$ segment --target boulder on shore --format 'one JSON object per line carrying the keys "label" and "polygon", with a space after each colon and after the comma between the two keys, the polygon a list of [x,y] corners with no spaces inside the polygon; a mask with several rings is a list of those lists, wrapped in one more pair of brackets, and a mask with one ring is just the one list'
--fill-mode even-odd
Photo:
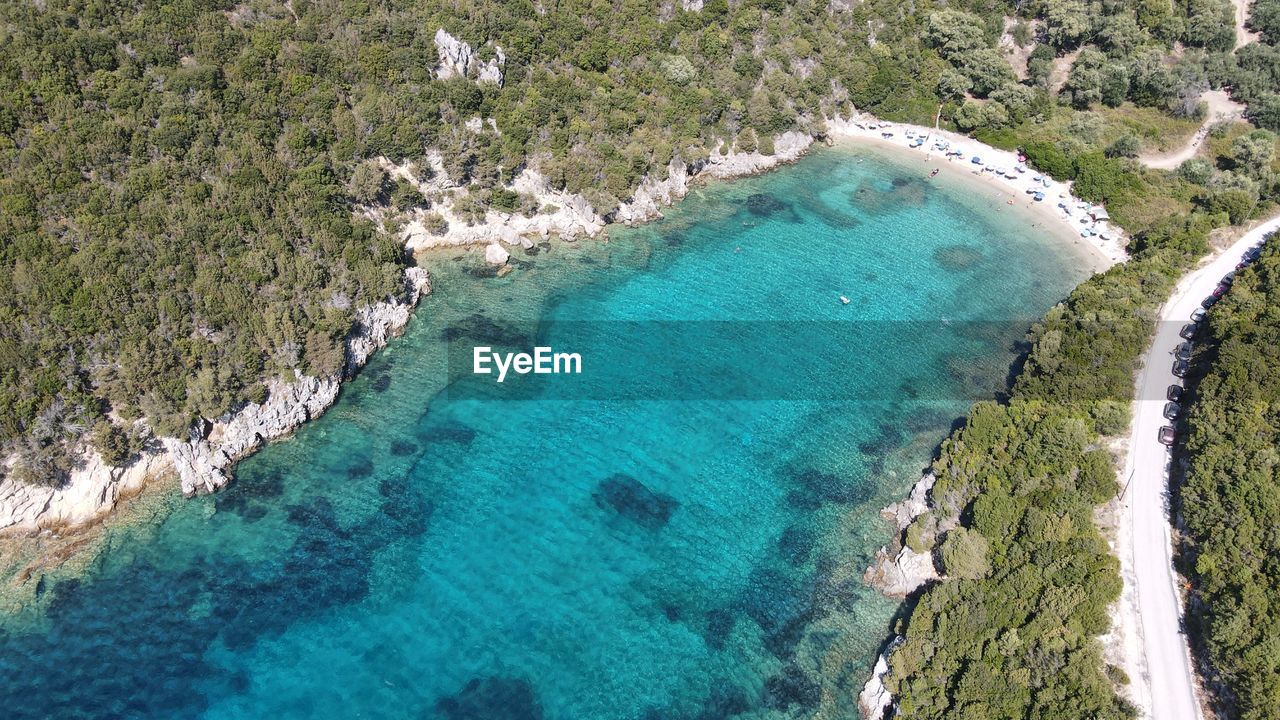
{"label": "boulder on shore", "polygon": [[510,256],[509,252],[497,243],[495,242],[488,245],[485,250],[485,260],[487,264],[498,266],[505,265],[508,261]]}

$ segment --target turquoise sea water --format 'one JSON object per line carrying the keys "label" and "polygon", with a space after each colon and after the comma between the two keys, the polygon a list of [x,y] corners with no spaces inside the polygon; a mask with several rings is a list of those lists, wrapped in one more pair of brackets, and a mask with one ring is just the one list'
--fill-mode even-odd
{"label": "turquoise sea water", "polygon": [[[909,488],[937,442],[972,400],[998,393],[1025,327],[1088,274],[1088,261],[1040,233],[999,199],[866,153],[824,149],[777,173],[697,191],[659,223],[612,232],[610,242],[553,243],[516,256],[518,269],[503,278],[487,277],[478,252],[448,251],[428,259],[435,287],[402,337],[376,356],[326,415],[243,463],[227,491],[183,503],[152,525],[113,529],[108,549],[83,578],[48,587],[43,616],[9,620],[0,632],[0,705],[6,717],[596,718],[857,717],[856,697],[896,605],[862,586],[861,571],[889,533],[876,512]],[[514,377],[501,385],[466,373],[472,345],[525,348],[535,342],[583,355],[583,375]]]}

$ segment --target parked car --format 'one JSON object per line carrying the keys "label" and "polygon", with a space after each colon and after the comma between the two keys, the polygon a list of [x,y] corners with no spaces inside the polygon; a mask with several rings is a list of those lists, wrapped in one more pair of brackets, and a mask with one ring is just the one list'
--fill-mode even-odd
{"label": "parked car", "polygon": [[1189,360],[1191,356],[1193,347],[1193,343],[1189,341],[1183,341],[1175,350],[1175,357],[1184,360]]}
{"label": "parked car", "polygon": [[1191,314],[1190,319],[1194,322],[1200,322],[1204,320],[1207,316],[1207,311],[1203,308],[1196,308]]}
{"label": "parked car", "polygon": [[1220,283],[1214,290],[1211,295],[1216,298],[1221,298],[1228,290],[1230,286],[1226,283]]}
{"label": "parked car", "polygon": [[1180,337],[1189,340],[1194,337],[1198,329],[1197,323],[1188,323],[1183,326],[1179,332]]}
{"label": "parked car", "polygon": [[1170,420],[1174,420],[1181,414],[1181,406],[1176,402],[1171,402],[1166,403],[1163,409],[1163,414],[1166,419]]}
{"label": "parked car", "polygon": [[1189,363],[1185,360],[1179,359],[1174,362],[1172,369],[1172,373],[1179,378],[1185,378],[1189,371]]}
{"label": "parked car", "polygon": [[1211,295],[1211,296],[1205,298],[1201,303],[1202,308],[1208,309],[1218,302],[1219,297]]}
{"label": "parked car", "polygon": [[1184,393],[1184,388],[1179,385],[1170,385],[1167,389],[1166,396],[1167,400],[1173,402],[1179,402]]}
{"label": "parked car", "polygon": [[1158,439],[1160,443],[1171,447],[1174,443],[1176,435],[1173,427],[1167,425],[1161,427],[1158,434]]}
{"label": "parked car", "polygon": [[1227,273],[1222,279],[1222,284],[1229,286],[1233,284],[1236,273],[1234,270]]}

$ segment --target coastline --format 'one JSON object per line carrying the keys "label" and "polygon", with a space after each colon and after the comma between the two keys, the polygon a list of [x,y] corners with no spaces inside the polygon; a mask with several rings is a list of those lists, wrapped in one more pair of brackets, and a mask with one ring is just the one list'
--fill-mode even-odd
{"label": "coastline", "polygon": [[[139,459],[122,469],[106,465],[89,450],[87,464],[64,488],[52,489],[0,484],[0,543],[16,538],[54,540],[104,524],[127,499],[178,476],[184,495],[215,491],[227,483],[234,464],[267,443],[285,437],[304,422],[319,415],[337,399],[341,382],[356,372],[369,356],[403,328],[419,295],[431,290],[424,270],[410,266],[405,274],[410,301],[390,300],[361,310],[348,341],[348,360],[342,372],[331,378],[295,377],[292,382],[274,382],[268,399],[196,428],[188,439],[168,438],[157,441]],[[932,132],[925,128],[891,123],[896,143],[856,124],[880,121],[857,116],[849,120],[826,120],[826,131],[813,134],[793,131],[774,137],[774,154],[745,153],[721,146],[711,151],[708,159],[691,164],[673,161],[664,179],[645,178],[631,198],[609,216],[618,224],[633,225],[662,217],[661,209],[672,205],[702,183],[758,174],[800,159],[818,138],[880,149],[906,161],[919,161],[966,181],[981,177],[984,187],[1007,194],[1020,208],[1043,220],[1036,229],[1067,238],[1106,265],[1120,260],[1101,245],[1080,240],[1070,218],[1054,212],[1052,206],[1017,199],[1018,184],[983,173],[975,173],[957,163],[947,163],[904,145],[902,132]],[[609,223],[581,196],[552,191],[539,173],[526,168],[510,187],[518,191],[530,191],[545,210],[527,217],[489,211],[482,223],[468,226],[454,215],[450,205],[436,207],[449,222],[449,230],[441,236],[424,235],[422,225],[409,222],[402,235],[408,250],[461,246],[499,248],[506,263],[505,248],[529,247],[536,238],[555,234],[569,241],[579,238],[607,237]],[[950,133],[939,134],[984,157],[1016,159],[1012,155]],[[36,580],[49,567],[41,555],[14,574],[20,583]]]}
{"label": "coastline", "polygon": [[[1127,237],[1123,230],[1106,221],[1095,222],[1088,218],[1083,205],[1089,205],[1072,195],[1072,182],[1052,181],[1048,188],[1033,181],[1040,174],[1030,168],[1011,177],[997,175],[992,169],[1013,170],[1021,164],[1015,153],[998,149],[952,132],[911,125],[885,122],[864,116],[845,121],[827,121],[832,140],[865,145],[892,152],[895,156],[919,165],[923,174],[937,168],[939,174],[969,181],[975,180],[997,193],[1010,205],[1035,217],[1038,221],[1033,227],[1078,246],[1106,267],[1127,259]],[[963,158],[952,159],[934,148],[933,143],[940,139],[949,144],[949,149],[963,152]],[[906,134],[909,130],[915,136],[924,135],[927,139],[920,148],[911,148]],[[1043,202],[1034,200],[1028,189],[1038,189],[1046,194]],[[1084,228],[1091,228],[1095,233],[1088,237],[1080,236]],[[981,166],[974,165],[970,159],[976,156],[984,160]],[[893,133],[893,138],[882,137],[885,132]]]}

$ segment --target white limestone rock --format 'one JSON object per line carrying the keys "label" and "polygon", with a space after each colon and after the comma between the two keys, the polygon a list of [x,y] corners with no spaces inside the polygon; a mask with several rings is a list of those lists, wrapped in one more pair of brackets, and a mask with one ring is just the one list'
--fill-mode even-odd
{"label": "white limestone rock", "polygon": [[505,265],[509,259],[510,253],[499,244],[495,242],[487,246],[485,252],[485,260],[487,264],[498,266]]}
{"label": "white limestone rock", "polygon": [[434,37],[439,59],[439,67],[436,74],[439,79],[447,79],[453,77],[471,77],[473,70],[476,82],[501,85],[503,81],[503,72],[505,64],[505,54],[499,46],[494,46],[495,57],[488,61],[478,60],[471,46],[448,33],[443,28],[439,28]]}
{"label": "white limestone rock", "polygon": [[889,672],[888,657],[893,648],[900,642],[901,638],[896,638],[878,658],[871,677],[867,682],[859,696],[859,707],[865,720],[882,720],[886,712],[893,703],[893,698],[885,686],[885,678]]}
{"label": "white limestone rock", "polygon": [[167,455],[155,447],[144,450],[136,460],[123,468],[106,464],[97,452],[87,447],[77,448],[80,466],[72,471],[66,484],[59,488],[21,484],[9,477],[0,482],[0,530],[13,529],[29,531],[44,527],[75,526],[89,522],[113,509],[122,495],[140,487],[153,478],[163,475],[171,469],[171,461]]}

